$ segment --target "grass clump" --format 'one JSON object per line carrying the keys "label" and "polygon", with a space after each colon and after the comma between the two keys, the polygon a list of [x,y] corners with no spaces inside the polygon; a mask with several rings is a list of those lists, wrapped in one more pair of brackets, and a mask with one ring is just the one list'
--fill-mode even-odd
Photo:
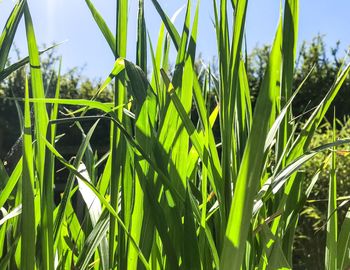
{"label": "grass clump", "polygon": [[[305,174],[299,170],[303,164],[323,152],[330,151],[333,160],[329,183],[325,268],[330,269],[343,269],[349,265],[349,223],[347,215],[338,233],[336,183],[336,147],[350,142],[344,138],[336,140],[334,129],[332,140],[313,148],[311,142],[333,100],[337,95],[350,70],[350,65],[343,65],[334,79],[334,83],[305,123],[299,123],[290,107],[303,83],[293,92],[293,78],[296,55],[299,1],[293,0],[285,1],[259,93],[253,109],[242,48],[248,1],[213,1],[214,18],[219,60],[219,77],[212,76],[211,71],[206,69],[200,80],[195,65],[199,13],[200,1],[192,8],[192,1],[188,1],[182,30],[178,31],[156,0],[151,1],[162,19],[158,41],[154,44],[147,38],[143,0],[139,0],[136,52],[136,61],[125,60],[127,43],[128,0],[117,0],[116,21],[116,34],[112,33],[101,15],[90,0],[85,1],[115,57],[115,64],[108,77],[90,100],[60,98],[60,79],[57,80],[54,98],[46,98],[35,35],[28,3],[24,0],[17,2],[0,39],[0,77],[4,78],[13,71],[29,62],[31,87],[27,82],[24,101],[22,156],[9,175],[0,163],[1,191],[0,202],[4,215],[1,221],[1,267],[13,269],[236,269],[291,269],[293,265],[293,244],[300,214],[317,180],[313,179],[306,189],[302,188]],[[81,130],[82,138],[78,151],[72,160],[65,159],[56,148],[56,143],[60,138],[56,126],[74,124]],[[29,57],[6,68],[5,63],[18,24],[23,16],[25,22]],[[110,124],[110,145],[107,155],[101,158],[96,155],[90,142],[96,128],[102,121]],[[63,194],[58,204],[54,204],[55,166],[58,162],[69,172]],[[100,94],[114,81],[114,99],[112,103],[97,101]],[[177,53],[174,72],[169,71],[169,51],[172,42]],[[58,117],[58,105],[75,105],[81,109],[66,112],[65,117]],[[206,94],[214,85],[217,103],[214,107],[207,106]],[[81,197],[83,216],[78,215],[72,200],[79,193]],[[220,141],[216,140],[212,128],[216,122],[220,127]],[[81,122],[91,122],[89,131],[83,130]],[[199,119],[195,123],[190,115],[195,109]],[[233,18],[227,15],[228,7],[234,10]],[[101,112],[95,115],[87,114],[92,109]],[[146,70],[150,63],[152,70]]]}

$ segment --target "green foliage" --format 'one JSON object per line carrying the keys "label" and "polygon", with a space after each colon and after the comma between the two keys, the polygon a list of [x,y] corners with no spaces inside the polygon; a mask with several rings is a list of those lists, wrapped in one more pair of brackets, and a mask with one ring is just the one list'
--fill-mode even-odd
{"label": "green foliage", "polygon": [[[327,91],[332,85],[344,59],[343,53],[339,50],[340,42],[338,42],[332,47],[327,46],[322,35],[318,35],[310,41],[304,41],[299,49],[297,57],[297,61],[294,74],[294,88],[298,87],[312,69],[313,71],[305,82],[302,90],[293,103],[293,111],[296,116],[301,115],[315,107],[320,102]],[[248,55],[247,70],[249,80],[249,84],[251,91],[252,101],[254,104],[261,84],[268,59],[270,48],[267,44],[260,48],[256,48]],[[334,104],[337,108],[336,115],[338,119],[342,119],[346,116],[350,115],[349,105],[349,95],[338,95],[334,100]],[[342,91],[347,91],[350,87],[350,77],[342,85]],[[332,119],[332,112],[328,112],[327,118]]]}
{"label": "green foliage", "polygon": [[[0,161],[0,204],[3,216],[0,220],[0,267],[12,269],[279,269],[291,269],[295,264],[295,236],[301,232],[298,225],[300,215],[306,212],[321,170],[310,181],[302,166],[322,153],[331,152],[332,163],[328,181],[326,226],[327,230],[326,242],[321,245],[325,253],[324,265],[330,269],[347,267],[350,260],[350,235],[349,214],[343,223],[338,217],[337,200],[337,157],[340,147],[350,143],[350,138],[337,139],[334,122],[331,140],[317,145],[317,138],[328,110],[348,77],[350,64],[344,63],[334,75],[332,83],[304,122],[298,122],[292,107],[300,91],[314,73],[310,70],[294,93],[293,87],[298,29],[299,0],[286,0],[271,50],[268,54],[266,66],[258,63],[257,77],[264,74],[259,84],[259,91],[251,91],[242,49],[248,1],[213,1],[214,17],[218,51],[218,73],[215,77],[208,68],[198,75],[198,67],[195,63],[199,14],[200,0],[193,12],[192,1],[188,0],[181,33],[156,0],[151,1],[162,20],[157,46],[153,49],[152,40],[148,39],[143,0],[139,1],[135,65],[126,55],[129,9],[127,0],[116,0],[116,32],[115,37],[91,0],[85,2],[115,57],[115,64],[103,82],[96,85],[69,73],[61,76],[60,72],[43,73],[28,3],[24,0],[16,4],[0,39],[1,60],[6,60],[17,24],[23,13],[29,54],[19,65],[30,64],[29,69],[3,75],[4,67],[0,66],[2,76],[10,76],[6,83],[18,86],[18,92],[11,101],[16,102],[21,130],[20,151],[14,149],[18,156],[13,161],[12,168],[4,168],[10,160]],[[60,144],[72,143],[74,137],[59,127],[78,130],[79,144],[72,157],[64,155]],[[109,146],[103,156],[99,156],[95,136],[100,140],[97,128],[102,126],[110,134],[104,138]],[[175,70],[169,70],[169,50],[172,42],[176,51]],[[60,184],[56,163],[66,173],[65,182]],[[62,184],[62,194],[54,201],[54,185]],[[148,45],[151,53],[152,68],[147,78]],[[257,93],[254,107],[249,93]],[[46,66],[46,72],[50,71],[52,54]],[[226,12],[231,9],[235,12],[232,18]],[[25,78],[24,82],[16,79],[16,75]]]}
{"label": "green foliage", "polygon": [[[318,179],[313,188],[312,192],[301,213],[300,224],[297,231],[295,243],[295,260],[297,269],[303,269],[324,268],[324,263],[317,258],[325,257],[324,248],[326,241],[327,207],[328,199],[328,185],[331,166],[330,152],[324,152],[319,155],[303,166],[303,171],[305,174],[304,189],[306,190],[314,176],[318,174]],[[340,227],[347,211],[347,207],[350,194],[349,164],[350,160],[349,147],[344,146],[339,148],[335,151],[337,160],[336,164],[337,186],[337,205],[340,207],[338,213],[340,217],[337,225]],[[313,147],[332,141],[333,133],[332,127],[330,123],[326,122],[315,135],[311,143]],[[337,131],[336,136],[339,138],[347,137],[350,131],[350,120],[337,122]]]}

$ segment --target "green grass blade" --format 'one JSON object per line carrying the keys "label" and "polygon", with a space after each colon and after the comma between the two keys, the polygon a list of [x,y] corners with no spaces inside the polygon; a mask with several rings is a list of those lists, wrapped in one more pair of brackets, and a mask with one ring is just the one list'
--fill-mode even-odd
{"label": "green grass blade", "polygon": [[147,31],[145,22],[144,11],[144,2],[143,0],[139,0],[138,18],[137,39],[137,45],[136,54],[137,56],[136,60],[136,64],[143,70],[146,75],[147,73]]}
{"label": "green grass blade", "polygon": [[116,40],[114,36],[110,30],[108,26],[103,18],[94,6],[92,2],[89,0],[85,0],[86,3],[95,21],[103,35],[109,46],[115,57],[117,58],[118,56],[116,49]]}
{"label": "green grass blade", "polygon": [[326,113],[331,104],[341,88],[350,71],[350,63],[342,69],[344,70],[340,70],[331,88],[330,89],[309,118],[303,127],[304,132],[300,134],[297,139],[296,139],[288,156],[288,160],[291,160],[300,155],[308,147],[316,129],[320,124]]}
{"label": "green grass blade", "polygon": [[[86,238],[86,235],[82,228],[75,211],[70,200],[67,203],[66,214],[63,221],[63,227],[61,232],[59,236],[60,238],[57,244],[57,249],[58,253],[63,253],[67,252],[68,245],[69,241],[76,244],[72,251],[72,256],[78,256],[78,250],[82,250],[83,245]],[[71,191],[74,193],[77,188]],[[58,210],[58,208],[55,209]],[[57,211],[56,212],[57,215]]]}
{"label": "green grass blade", "polygon": [[4,69],[8,59],[8,55],[11,47],[12,46],[14,37],[19,23],[22,17],[23,13],[23,9],[26,2],[25,0],[20,0],[22,1],[17,2],[14,7],[9,17],[1,34],[0,39],[0,71],[1,73]]}
{"label": "green grass blade", "polygon": [[[57,81],[56,86],[54,98],[57,100],[59,100],[60,93],[61,87],[61,75],[62,59],[60,59],[57,77]],[[50,121],[56,120],[58,117],[58,103],[57,103],[53,105],[52,108],[50,115]],[[56,135],[56,125],[52,125],[51,128],[51,142],[54,146]]]}
{"label": "green grass blade", "polygon": [[34,198],[34,170],[33,157],[32,142],[31,127],[30,110],[28,98],[29,96],[28,81],[26,81],[26,91],[24,120],[23,149],[23,161],[22,184],[22,204],[21,227],[21,269],[33,270],[35,266],[35,254],[36,234],[35,221]]}
{"label": "green grass blade", "polygon": [[[102,216],[102,208],[97,196],[86,186],[84,182],[77,178],[79,189],[88,210],[92,225],[94,229],[93,230],[88,237],[84,245],[89,245],[89,238],[93,236],[95,227],[99,227],[98,223]],[[109,264],[108,251],[108,244],[106,236],[106,231],[109,224],[106,224],[103,232],[101,231],[99,232],[98,239],[93,239],[94,243],[93,247],[91,247],[89,252],[87,252],[83,249],[80,255],[80,257],[84,258],[84,262],[80,264],[84,265],[88,262],[92,252],[99,246],[100,264],[103,270],[109,270],[108,262]],[[78,168],[78,171],[84,176],[86,180],[91,181],[89,174],[85,165],[81,163]],[[109,218],[106,214],[105,217],[109,223]],[[79,257],[78,263],[80,259]],[[85,252],[88,254],[83,253]]]}
{"label": "green grass blade", "polygon": [[292,269],[288,263],[283,253],[282,247],[280,241],[277,237],[275,237],[271,230],[267,225],[265,222],[264,224],[262,224],[262,240],[264,247],[264,253],[265,255],[261,257],[260,266],[259,264],[259,269],[268,269],[266,270],[284,269],[282,270]]}
{"label": "green grass blade", "polygon": [[224,208],[227,216],[228,216],[232,198],[232,183],[234,184],[236,178],[237,172],[238,161],[240,157],[236,155],[236,142],[239,138],[240,134],[234,132],[234,128],[232,124],[238,120],[234,119],[235,109],[237,106],[237,94],[239,83],[239,73],[240,59],[247,6],[247,1],[239,1],[234,10],[234,16],[233,35],[230,49],[229,45],[230,41],[228,26],[227,7],[227,0],[221,1],[220,10],[221,17],[220,30],[219,53],[221,64],[221,72],[222,80],[220,88],[221,118],[222,152],[222,177],[223,175],[225,189],[224,190]]}
{"label": "green grass blade", "polygon": [[[54,242],[58,241],[58,239],[62,225],[65,213],[68,200],[70,200],[71,192],[74,182],[74,174],[70,172],[69,176],[68,177],[65,190],[60,204],[58,210],[55,220],[54,225]],[[90,140],[98,123],[98,120],[90,129],[89,131],[84,138],[79,148],[73,164],[74,167],[77,168],[82,159]],[[57,157],[57,153],[55,153],[49,148],[50,151]]]}
{"label": "green grass blade", "polygon": [[178,259],[176,251],[174,244],[169,235],[169,229],[167,224],[162,221],[166,220],[166,215],[158,201],[155,191],[154,185],[149,181],[147,179],[143,173],[141,167],[135,162],[135,168],[139,175],[140,183],[145,195],[145,200],[150,206],[152,210],[151,214],[158,232],[162,241],[164,252],[167,256],[167,266],[171,269],[179,269],[178,264]]}
{"label": "green grass blade", "polygon": [[[135,134],[135,138],[140,145],[147,154],[149,154],[153,151],[151,138],[156,114],[156,100],[144,73],[140,67],[136,66],[125,60],[125,64],[127,75],[130,81],[130,86],[128,89],[135,99],[136,113]],[[142,174],[138,173],[135,175],[134,194],[134,201],[131,219],[131,228],[130,232],[134,239],[139,243],[142,234],[152,238],[153,234],[153,226],[148,223],[147,208],[147,204],[144,200],[144,193],[140,184],[141,178],[145,175],[151,175],[149,169],[149,165],[147,161],[136,155],[134,158],[134,162],[139,163]],[[128,251],[128,267],[131,269],[138,269],[137,252],[134,248],[130,247]],[[152,239],[150,239],[150,243],[144,243],[141,247],[145,255],[149,257]],[[144,226],[140,226],[141,223]]]}
{"label": "green grass blade", "polygon": [[184,239],[187,239],[184,242],[184,252],[183,265],[184,269],[201,269],[201,263],[199,254],[199,250],[197,236],[196,229],[194,221],[194,217],[193,210],[191,205],[190,200],[189,190],[187,190],[187,194],[185,203],[184,226],[185,227],[184,234]]}
{"label": "green grass blade", "polygon": [[[96,224],[94,225],[93,229],[85,241],[84,245],[81,252],[80,253],[77,261],[75,267],[77,267],[77,269],[86,269],[91,266],[89,264],[91,259],[94,254],[94,253],[97,248],[105,238],[107,230],[108,230],[109,222],[109,218],[108,211],[105,211],[100,217]],[[105,268],[101,267],[103,268],[101,269],[107,269]]]}
{"label": "green grass blade", "polygon": [[338,269],[347,269],[350,265],[350,256],[349,252],[350,246],[350,213],[349,208],[342,224],[341,229],[338,240],[337,253],[338,258],[337,256]]}
{"label": "green grass blade", "polygon": [[[41,266],[43,269],[54,270],[54,252],[53,229],[53,216],[54,200],[53,196],[54,178],[54,157],[47,148],[46,151],[45,157],[44,176],[44,185],[42,188],[42,195],[41,216],[40,221],[42,238],[41,236],[41,243],[42,259]],[[51,140],[51,130],[49,130],[47,134],[49,138],[47,139]]]}
{"label": "green grass blade", "polygon": [[[282,73],[281,84],[281,106],[285,105],[292,95],[293,87],[294,67],[296,58],[297,42],[298,32],[299,10],[299,0],[286,0],[284,8],[283,35],[283,41],[282,45],[283,59]],[[287,122],[292,116],[292,111],[290,107],[288,110],[287,116],[284,120],[283,125],[279,132],[278,141],[278,145],[276,151],[277,153],[276,158],[278,159],[282,154],[286,144],[291,132],[291,124]],[[283,157],[282,162],[283,167],[286,162],[286,157]]]}
{"label": "green grass blade", "polygon": [[[337,185],[336,170],[337,166],[336,161],[336,150],[334,146],[333,149],[331,162],[331,166],[329,182],[328,206],[327,217],[327,233],[326,240],[325,263],[325,269],[329,270],[332,269],[336,269],[337,265],[337,248],[338,230],[337,226],[338,222],[337,203]],[[336,137],[336,125],[335,110],[334,108],[333,131],[333,140],[335,143]]]}
{"label": "green grass blade", "polygon": [[72,174],[80,179],[97,197],[100,201],[101,203],[109,212],[111,214],[115,217],[118,223],[121,227],[122,231],[124,231],[130,240],[131,245],[132,245],[138,250],[138,254],[140,258],[140,259],[146,268],[146,269],[150,269],[148,263],[137,244],[135,240],[128,231],[123,222],[114,208],[107,201],[104,196],[102,196],[94,186],[86,179],[84,177],[77,169],[63,158],[51,144],[47,141],[45,141],[46,145],[55,156]]}
{"label": "green grass blade", "polygon": [[104,195],[105,195],[108,189],[110,176],[111,170],[111,157],[109,153],[108,152],[108,157],[107,161],[105,165],[105,167],[98,183],[99,192]]}
{"label": "green grass blade", "polygon": [[[74,105],[84,107],[83,109],[87,108],[92,109],[96,109],[100,110],[105,113],[108,113],[120,108],[120,107],[113,108],[113,103],[101,103],[101,102],[82,99],[67,99],[59,98],[61,99],[53,98],[30,98],[29,101],[33,103],[51,104],[64,105]],[[77,112],[81,111],[82,110],[78,110]]]}
{"label": "green grass blade", "polygon": [[240,61],[238,79],[239,91],[237,91],[236,104],[236,110],[237,112],[235,128],[235,136],[237,141],[236,146],[236,150],[237,154],[236,161],[237,165],[239,165],[247,142],[251,126],[253,115],[251,102],[249,85],[245,67],[245,64],[242,60]]}
{"label": "green grass blade", "polygon": [[0,263],[0,269],[9,269],[10,262],[14,255],[18,246],[19,241],[20,237],[18,235],[15,240],[15,241],[12,242],[10,247],[8,249],[6,255],[1,258]]}
{"label": "green grass blade", "polygon": [[156,94],[158,98],[158,101],[160,109],[158,109],[162,112],[165,105],[165,97],[164,92],[165,92],[163,87],[161,87],[160,76],[161,78],[160,72],[162,47],[161,46],[163,41],[164,35],[164,27],[163,23],[159,32],[159,36],[158,40],[156,56],[155,54],[152,43],[149,35],[148,37],[150,46],[150,50],[153,68],[151,81],[150,84],[153,89],[155,89]]}
{"label": "green grass blade", "polygon": [[186,59],[185,60],[186,55],[186,51],[189,35],[190,28],[191,10],[191,1],[188,0],[187,3],[185,19],[184,23],[181,37],[176,61],[176,65],[174,75],[173,82],[176,87],[178,86],[176,83],[177,77],[177,73],[182,74],[183,66]]}
{"label": "green grass blade", "polygon": [[[217,193],[216,189],[220,182],[221,177],[220,176],[220,171],[217,170],[215,166],[210,166],[211,164],[215,164],[213,161],[209,151],[205,146],[203,142],[203,138],[200,137],[197,131],[187,113],[186,110],[181,102],[167,76],[163,70],[162,71],[163,78],[168,88],[168,90],[171,100],[175,107],[177,113],[178,113],[181,120],[193,145],[200,157],[202,161],[206,161],[205,155],[209,155],[210,162],[204,165],[208,168],[209,179],[210,179],[215,192]],[[167,138],[171,138],[170,133],[168,133]],[[188,58],[187,62],[190,62],[190,58]],[[172,114],[171,113],[171,117],[174,118]]]}
{"label": "green grass blade", "polygon": [[270,129],[265,142],[265,150],[267,150],[271,147],[273,146],[275,137],[278,132],[279,131],[284,128],[282,121],[286,119],[286,116],[289,111],[293,101],[298,94],[302,88],[304,84],[311,74],[313,70],[314,69],[312,69],[305,78],[286,103],[282,109],[280,109],[279,115],[276,117],[275,121]]}
{"label": "green grass blade", "polygon": [[20,206],[15,207],[11,212],[3,216],[0,221],[0,226],[1,226],[9,220],[18,216],[22,213],[22,205],[18,205]]}
{"label": "green grass blade", "polygon": [[289,100],[292,94],[292,84],[294,73],[294,68],[296,57],[297,44],[298,32],[299,10],[299,0],[286,0],[284,8],[283,33],[283,42],[282,46],[283,56],[283,62],[282,85],[281,94],[283,99],[282,104],[288,100]]}
{"label": "green grass blade", "polygon": [[188,49],[188,54],[191,58],[192,59],[192,63],[195,63],[196,57],[197,38],[198,28],[199,14],[200,4],[200,0],[198,0],[197,3],[195,14],[193,22],[192,29],[189,42]]}
{"label": "green grass blade", "polygon": [[269,131],[275,119],[275,113],[276,103],[279,92],[280,71],[281,63],[281,53],[280,49],[281,45],[281,24],[279,24],[275,39],[274,45],[271,52],[269,64],[255,108],[251,131],[244,153],[242,161],[238,175],[228,221],[225,240],[221,260],[221,265],[222,269],[239,269],[243,261],[244,251],[250,223],[255,195],[260,184],[260,179],[264,163],[266,158],[263,139],[267,137]]}
{"label": "green grass blade", "polygon": [[[176,173],[180,175],[183,186],[186,187],[187,183],[186,178],[186,170],[188,163],[188,157],[187,153],[189,148],[189,135],[186,130],[182,130],[177,137],[172,146],[172,159],[175,166]],[[193,73],[192,61],[188,58],[183,69],[182,74],[181,83],[179,88],[177,98],[178,96],[184,111],[182,111],[187,117],[190,115],[192,103]],[[173,106],[176,104],[170,104]],[[169,172],[172,174],[172,171]],[[183,154],[186,153],[186,155]]]}
{"label": "green grass blade", "polygon": [[[245,21],[247,9],[248,1],[239,1],[234,8],[234,19],[233,34],[231,48],[230,66],[229,69],[229,81],[228,85],[230,90],[223,98],[223,103],[227,108],[226,122],[225,122],[223,127],[226,133],[222,140],[224,153],[228,153],[224,156],[223,169],[223,179],[226,179],[225,184],[225,201],[228,207],[231,201],[231,182],[234,181],[237,175],[237,168],[239,165],[243,151],[239,147],[244,147],[236,143],[237,140],[243,143],[246,139],[242,127],[239,127],[240,123],[244,121],[244,111],[241,109],[245,108],[245,102],[244,98],[239,98],[241,94],[236,91],[245,92],[248,90],[237,90],[239,86],[240,72],[244,72],[244,70],[241,66],[241,60],[242,48],[245,25]],[[234,122],[238,122],[238,127],[232,127],[230,123]],[[229,159],[232,154],[232,164],[230,172]],[[235,154],[237,150],[241,153],[239,155]]]}
{"label": "green grass blade", "polygon": [[[41,217],[40,221],[42,238],[41,236],[41,246],[42,256],[41,267],[46,270],[54,270],[54,254],[55,250],[54,245],[54,227],[53,223],[54,199],[54,191],[55,174],[54,170],[55,166],[54,157],[52,153],[46,148],[44,171],[44,181],[42,189],[42,194]],[[47,138],[55,146],[56,132],[56,125],[52,125],[48,127]],[[55,99],[58,99],[60,90],[60,78],[61,62],[60,62],[55,93]],[[51,112],[50,119],[52,121],[57,119],[58,109],[58,105],[57,103],[53,105]]]}
{"label": "green grass blade", "polygon": [[124,126],[119,122],[113,118],[108,117],[104,116],[90,116],[86,117],[80,117],[61,119],[54,121],[62,123],[66,122],[70,122],[88,120],[88,121],[102,119],[106,119],[114,122],[118,127],[129,143],[136,155],[140,155],[149,163],[152,168],[159,176],[165,187],[169,189],[174,197],[178,200],[184,202],[185,198],[183,190],[179,190],[175,188],[173,184],[169,179],[166,172],[162,170],[154,160],[153,158],[149,156],[149,155],[128,132]]}
{"label": "green grass blade", "polygon": [[[265,182],[263,187],[261,191],[264,193],[266,192],[266,187],[269,186],[269,190],[265,196],[266,199],[272,194],[270,193],[276,194],[285,184],[289,177],[291,177],[301,166],[321,152],[328,150],[333,147],[348,144],[350,143],[350,139],[346,139],[342,140],[338,140],[332,143],[322,145],[309,151],[302,155],[297,158],[280,171],[277,175],[273,177],[268,181]],[[260,194],[259,197],[263,197]]]}
{"label": "green grass blade", "polygon": [[[15,71],[19,69],[29,63],[29,57],[26,57],[18,61],[4,69],[0,71],[0,81],[2,81],[5,79]],[[39,52],[40,55],[60,45],[58,44],[57,44],[40,51]]]}
{"label": "green grass blade", "polygon": [[[29,10],[27,2],[24,7],[24,11],[25,23],[27,39],[28,49],[30,61],[30,68],[32,89],[32,93],[34,98],[45,98],[45,94],[42,77],[40,60],[31,16]],[[36,148],[36,158],[35,162],[38,173],[40,186],[43,186],[44,178],[45,150],[45,144],[42,138],[46,138],[47,127],[48,123],[48,117],[45,104],[43,103],[34,104],[34,110],[35,120],[34,124],[35,128]]]}
{"label": "green grass blade", "polygon": [[19,180],[23,169],[22,166],[22,157],[18,162],[10,176],[4,187],[1,191],[0,196],[0,208],[4,206],[4,205],[15,188],[17,183]]}
{"label": "green grass blade", "polygon": [[169,34],[172,39],[173,42],[176,49],[177,50],[179,49],[180,45],[181,38],[174,25],[170,19],[165,13],[161,7],[157,0],[152,0],[152,2],[157,11],[161,18],[164,24],[167,29]]}
{"label": "green grass blade", "polygon": [[[219,157],[213,132],[212,127],[208,125],[208,113],[205,105],[205,101],[202,95],[202,91],[197,76],[193,74],[193,90],[195,103],[197,108],[201,124],[203,125],[204,131],[208,133],[208,147],[210,154],[210,158],[211,164],[213,168],[212,170],[215,175],[213,185],[214,190],[218,191],[218,197],[222,200],[224,193],[223,189],[222,176],[222,170]],[[222,213],[224,213],[224,207],[221,207]],[[223,219],[223,225],[226,223]],[[209,119],[212,117],[211,115]]]}
{"label": "green grass blade", "polygon": [[[126,162],[126,156],[120,153],[125,153],[126,145],[125,141],[115,123],[111,122],[111,161],[113,165],[111,167],[110,193],[111,197],[111,204],[114,209],[117,209],[119,197],[119,190]],[[120,57],[126,57],[127,47],[128,11],[128,0],[116,0],[116,30],[115,34],[116,42],[116,54]],[[109,240],[109,265],[113,265],[118,262],[115,257],[117,241],[118,228],[115,216],[111,214],[110,217]],[[122,80],[115,79],[114,92],[114,105],[119,106],[125,103],[126,99],[126,91],[123,84],[125,81],[123,77]],[[119,109],[116,113],[116,119],[121,122],[123,122],[123,110]],[[124,267],[121,257],[119,257],[119,263],[122,263],[121,267]],[[120,250],[122,250],[123,246],[119,244],[119,254],[121,254]],[[120,241],[123,238],[118,237]]]}

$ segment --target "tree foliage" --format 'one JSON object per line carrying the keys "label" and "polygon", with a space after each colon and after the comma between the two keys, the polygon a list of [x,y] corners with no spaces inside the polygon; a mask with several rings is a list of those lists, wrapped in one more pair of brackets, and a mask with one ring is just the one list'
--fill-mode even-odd
{"label": "tree foliage", "polygon": [[[306,77],[313,67],[314,70],[306,81],[301,91],[296,97],[293,103],[293,111],[295,115],[302,115],[313,108],[320,102],[328,90],[334,82],[334,79],[343,61],[344,53],[340,49],[340,44],[339,40],[332,48],[327,46],[322,35],[318,35],[311,40],[311,42],[305,41],[302,44],[297,57],[297,63],[294,78],[294,88],[297,88]],[[249,79],[249,83],[251,90],[251,95],[253,102],[255,101],[263,78],[270,51],[270,47],[266,45],[261,47],[256,47],[248,57],[247,72]],[[334,101],[334,105],[336,108],[336,114],[338,119],[344,119],[344,117],[350,115],[350,108],[348,105],[350,101],[350,81],[348,78],[344,83],[341,91],[343,94],[337,96]],[[332,111],[330,110],[326,117],[332,120]]]}
{"label": "tree foliage", "polygon": [[[20,99],[24,97],[25,75],[25,67],[14,72],[5,80],[0,82],[0,127],[0,158],[6,160],[12,153],[11,149],[15,144],[17,139],[21,136],[20,131],[20,120],[19,114],[22,114],[23,103]],[[100,86],[101,80],[92,80],[82,75],[84,67],[72,67],[64,73],[60,75],[60,98],[73,99],[91,99],[96,91]],[[59,59],[55,50],[50,50],[41,57],[42,61],[43,81],[47,97],[53,97],[58,77],[57,70]],[[74,126],[67,127],[59,126],[59,134],[66,134],[60,141],[59,145],[63,148],[63,152],[72,151],[76,148],[81,138],[80,131]],[[93,141],[98,145],[102,146],[108,144],[109,126],[102,123],[94,136]],[[111,87],[99,95],[98,101],[112,101]],[[72,106],[60,106],[60,110],[61,116],[78,108]],[[20,60],[20,53],[17,49],[17,56]],[[16,100],[19,103],[17,108],[15,104]],[[8,65],[12,64],[9,61]]]}

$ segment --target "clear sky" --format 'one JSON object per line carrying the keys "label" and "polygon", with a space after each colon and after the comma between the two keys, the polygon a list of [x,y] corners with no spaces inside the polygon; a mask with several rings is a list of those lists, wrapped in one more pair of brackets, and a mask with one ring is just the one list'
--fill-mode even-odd
{"label": "clear sky", "polygon": [[[34,23],[38,43],[42,49],[44,44],[50,45],[55,42],[67,41],[57,49],[57,53],[63,56],[64,71],[68,68],[85,66],[83,74],[91,78],[106,77],[109,73],[114,61],[113,55],[94,21],[84,0],[28,0]],[[302,40],[310,40],[319,33],[325,35],[325,39],[328,45],[334,45],[337,40],[341,41],[343,52],[350,44],[350,0],[300,0],[299,45]],[[248,6],[246,32],[249,52],[255,45],[270,44],[273,39],[279,16],[280,0],[250,0]],[[206,61],[216,55],[216,44],[212,21],[212,0],[201,0],[198,50]],[[129,17],[128,58],[134,61],[136,42],[137,0],[130,0]],[[145,0],[146,24],[153,43],[156,43],[160,20],[150,0]],[[115,0],[93,0],[96,7],[105,18],[112,31],[115,29]],[[179,8],[185,4],[186,0],[158,0],[170,17]],[[0,26],[2,29],[9,14],[14,4],[14,0],[0,0]],[[24,26],[22,21],[15,38],[15,43],[24,57],[27,53]],[[185,11],[177,19],[176,25],[180,31]]]}

